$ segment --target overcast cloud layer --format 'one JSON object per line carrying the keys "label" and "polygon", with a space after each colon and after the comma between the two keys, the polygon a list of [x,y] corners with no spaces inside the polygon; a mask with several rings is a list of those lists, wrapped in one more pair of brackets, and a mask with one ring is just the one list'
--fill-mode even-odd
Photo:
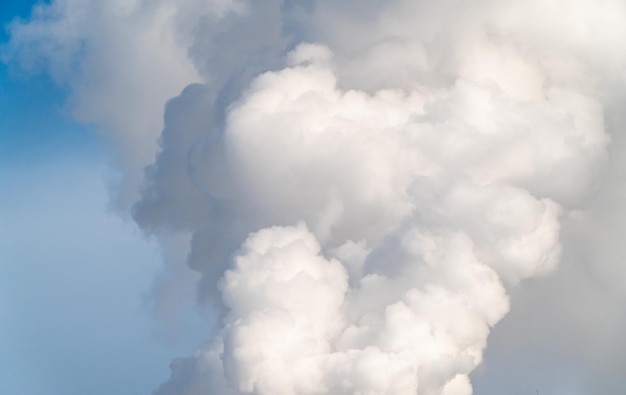
{"label": "overcast cloud layer", "polygon": [[[174,329],[191,302],[219,315],[217,328],[207,328],[207,340],[193,355],[171,362],[172,376],[156,390],[155,395],[236,394],[368,394],[471,395],[470,373],[480,366],[476,379],[484,393],[532,379],[552,393],[617,392],[626,364],[621,354],[624,292],[620,287],[622,248],[618,231],[623,228],[623,124],[626,6],[622,1],[358,1],[103,1],[59,0],[35,8],[31,19],[10,26],[11,41],[2,54],[15,67],[49,74],[73,93],[69,105],[78,120],[97,124],[116,146],[123,178],[115,193],[117,205],[163,244],[164,274],[154,281],[153,304],[155,316]],[[511,370],[504,373],[483,360],[489,334],[496,327],[488,355]],[[545,371],[557,377],[562,369],[576,373],[577,381],[545,380]],[[547,367],[528,364],[540,354]],[[512,315],[497,326],[513,306]]]}

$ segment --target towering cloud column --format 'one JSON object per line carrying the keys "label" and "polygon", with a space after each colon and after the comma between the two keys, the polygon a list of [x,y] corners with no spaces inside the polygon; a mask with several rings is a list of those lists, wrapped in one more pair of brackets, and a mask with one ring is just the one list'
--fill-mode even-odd
{"label": "towering cloud column", "polygon": [[[167,105],[158,156],[148,168],[132,213],[141,227],[166,239],[190,234],[188,265],[200,274],[197,299],[219,309],[221,326],[191,357],[172,362],[172,377],[155,392],[159,395],[229,394],[288,395],[320,394],[471,395],[470,373],[480,364],[490,330],[509,310],[507,290],[527,278],[549,274],[561,259],[560,222],[593,190],[595,177],[606,161],[605,105],[623,82],[619,72],[625,57],[605,51],[625,38],[626,14],[621,1],[516,1],[348,1],[280,2],[214,1],[215,10],[199,2],[159,3],[151,21],[162,21],[178,46],[166,64],[191,65],[201,83],[189,86]],[[36,23],[17,28],[17,45],[38,27]],[[142,15],[152,8],[140,3],[132,15]]]}
{"label": "towering cloud column", "polygon": [[[223,393],[288,394],[472,394],[468,374],[481,362],[489,330],[509,311],[505,286],[553,270],[560,260],[559,219],[564,212],[560,197],[576,198],[586,180],[581,174],[602,160],[607,140],[603,127],[602,104],[593,96],[545,81],[532,93],[527,86],[501,86],[495,81],[458,77],[447,86],[367,91],[340,88],[332,52],[324,45],[302,44],[287,55],[287,68],[259,75],[227,110],[222,130],[206,144],[194,167],[193,178],[212,204],[205,230],[196,234],[195,244],[205,251],[224,248],[217,243],[244,244],[228,259],[225,254],[191,254],[200,270],[222,265],[226,269],[215,292],[207,279],[205,292],[219,295],[224,304],[224,325],[190,362],[175,367],[171,381],[163,385],[158,394],[191,393],[198,377],[220,378],[207,383]],[[514,57],[507,46],[501,54],[486,49],[484,57],[512,56],[518,67],[536,67],[532,61]]]}

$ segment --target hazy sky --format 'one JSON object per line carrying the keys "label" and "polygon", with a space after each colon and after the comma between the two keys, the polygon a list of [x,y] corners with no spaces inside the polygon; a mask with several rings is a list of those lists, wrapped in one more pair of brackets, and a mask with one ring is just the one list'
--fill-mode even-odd
{"label": "hazy sky", "polygon": [[[158,336],[145,301],[161,260],[157,246],[145,238],[131,221],[120,218],[112,208],[108,187],[115,174],[107,148],[89,127],[72,121],[65,104],[67,93],[44,76],[25,75],[0,63],[0,350],[0,393],[10,395],[77,394],[148,394],[168,376],[168,364],[173,357],[189,353],[201,338],[166,341]],[[28,18],[33,1],[9,1],[0,3],[0,21],[4,25],[16,17]],[[7,38],[3,29],[2,40]]]}
{"label": "hazy sky", "polygon": [[81,394],[232,395],[377,394],[386,395],[561,394],[620,393],[626,386],[626,321],[622,232],[626,223],[626,162],[624,137],[626,94],[626,3],[620,0],[394,1],[99,0],[6,1],[0,5],[0,158],[0,394]]}

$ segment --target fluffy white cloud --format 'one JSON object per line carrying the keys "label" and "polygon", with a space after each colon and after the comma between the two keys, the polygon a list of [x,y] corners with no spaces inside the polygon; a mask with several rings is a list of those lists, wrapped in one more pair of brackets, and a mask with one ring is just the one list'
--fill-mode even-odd
{"label": "fluffy white cloud", "polygon": [[[205,377],[223,376],[224,393],[256,393],[260,394],[373,393],[406,394],[420,389],[421,393],[436,393],[442,391],[471,391],[466,375],[479,363],[489,329],[507,310],[507,300],[503,288],[494,272],[476,260],[469,238],[460,235],[445,237],[414,235],[417,243],[449,243],[453,245],[430,245],[440,251],[450,251],[406,264],[433,281],[420,286],[419,279],[389,278],[373,274],[363,278],[358,287],[348,291],[347,272],[338,260],[320,257],[320,245],[303,224],[296,227],[277,227],[264,229],[250,236],[233,260],[233,267],[225,272],[220,288],[224,302],[228,309],[223,328],[210,344],[187,364],[208,366],[198,374]],[[174,377],[158,392],[166,394],[174,388],[181,393],[194,393],[187,382],[178,379],[188,367],[182,363],[174,367]]]}
{"label": "fluffy white cloud", "polygon": [[[530,100],[527,96],[512,95],[492,84],[460,79],[450,87],[376,91],[342,90],[338,85],[332,53],[324,47],[305,43],[288,55],[288,68],[260,75],[227,111],[223,131],[208,143],[208,157],[195,166],[194,179],[208,195],[217,215],[205,226],[215,231],[196,235],[199,243],[236,242],[246,231],[305,220],[322,249],[345,261],[337,279],[323,279],[336,293],[310,282],[303,266],[313,261],[320,248],[314,240],[297,244],[314,255],[291,260],[267,251],[292,255],[284,246],[286,235],[303,232],[302,228],[268,228],[250,237],[222,280],[221,296],[226,308],[224,327],[209,349],[220,349],[216,370],[224,374],[226,389],[235,393],[284,394],[343,393],[403,394],[472,393],[467,376],[481,361],[489,330],[508,310],[508,300],[501,279],[510,284],[554,269],[559,260],[560,200],[563,195],[575,200],[580,193],[578,182],[587,182],[578,171],[602,161],[607,140],[603,127],[601,105],[592,97],[576,92],[560,92],[558,86],[546,88],[553,93]],[[215,265],[224,267],[224,260],[213,261],[214,255],[198,255],[198,269],[213,276]],[[539,168],[562,170],[562,181],[557,186],[549,183]],[[327,315],[313,320],[327,331],[322,335],[302,317],[315,318],[320,307]],[[273,280],[297,271],[303,283]],[[543,147],[546,141],[553,143],[551,154]]]}

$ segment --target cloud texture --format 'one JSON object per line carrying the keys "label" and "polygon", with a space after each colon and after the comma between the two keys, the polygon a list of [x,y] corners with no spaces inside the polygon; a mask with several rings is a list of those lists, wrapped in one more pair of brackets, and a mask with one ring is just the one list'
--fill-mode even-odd
{"label": "cloud texture", "polygon": [[[626,12],[621,1],[427,1],[249,2],[245,1],[100,3],[59,0],[36,8],[31,22],[13,24],[8,54],[23,65],[40,65],[72,89],[74,110],[83,119],[103,124],[120,147],[129,191],[123,200],[138,223],[171,247],[171,240],[189,240],[187,263],[199,275],[191,277],[177,259],[169,259],[168,278],[155,288],[155,300],[177,289],[197,288],[197,301],[216,307],[222,324],[191,357],[172,361],[172,377],[156,390],[156,394],[372,394],[471,395],[470,373],[481,364],[490,331],[509,311],[508,292],[525,279],[547,275],[556,269],[562,257],[561,228],[576,221],[600,188],[601,174],[611,167],[610,134],[622,124],[616,117],[623,84],[624,55],[615,52],[625,36]],[[160,138],[164,102],[194,81],[166,104]]]}

